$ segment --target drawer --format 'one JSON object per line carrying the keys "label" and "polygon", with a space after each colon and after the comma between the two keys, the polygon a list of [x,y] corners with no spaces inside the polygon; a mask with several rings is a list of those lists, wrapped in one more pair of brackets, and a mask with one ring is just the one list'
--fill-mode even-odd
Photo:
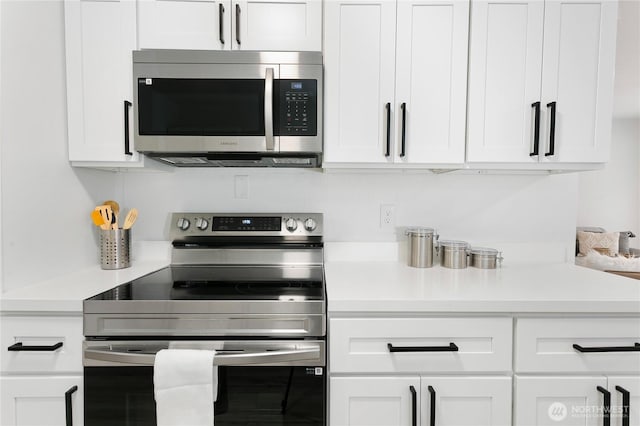
{"label": "drawer", "polygon": [[335,373],[386,373],[459,372],[507,372],[511,370],[512,362],[512,318],[337,318],[330,320],[329,338],[330,342],[330,372]]}
{"label": "drawer", "polygon": [[640,328],[640,318],[522,318],[516,320],[516,329],[515,368],[517,372],[575,372],[586,373],[595,372],[618,373],[640,373],[640,345]]}
{"label": "drawer", "polygon": [[[15,373],[78,372],[82,372],[82,343],[83,339],[82,324],[82,317],[30,316],[2,316],[1,321],[1,371]],[[27,350],[11,351],[7,348],[17,343],[22,343],[22,348]],[[47,350],[32,351],[34,346],[40,346]]]}

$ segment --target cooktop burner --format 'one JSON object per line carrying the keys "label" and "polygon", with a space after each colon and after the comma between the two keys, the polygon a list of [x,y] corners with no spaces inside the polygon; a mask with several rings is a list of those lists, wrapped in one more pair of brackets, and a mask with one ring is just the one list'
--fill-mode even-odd
{"label": "cooktop burner", "polygon": [[324,292],[322,267],[285,267],[233,266],[170,266],[95,296],[87,300],[118,300],[122,301],[169,300],[322,300]]}

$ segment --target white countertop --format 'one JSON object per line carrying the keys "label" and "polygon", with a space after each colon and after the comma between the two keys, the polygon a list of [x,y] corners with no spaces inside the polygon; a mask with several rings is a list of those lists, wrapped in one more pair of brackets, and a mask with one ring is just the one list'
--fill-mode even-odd
{"label": "white countertop", "polygon": [[169,246],[168,242],[141,242],[136,244],[134,252],[145,254],[132,259],[131,266],[127,268],[116,270],[104,270],[97,264],[69,274],[0,294],[0,312],[37,312],[82,313],[82,306],[83,300],[127,282],[170,265]]}
{"label": "white countertop", "polygon": [[431,268],[413,268],[400,261],[360,261],[354,262],[328,261],[325,266],[329,314],[364,313],[448,313],[452,312],[539,313],[640,313],[640,281],[565,263],[525,264],[506,265],[499,269],[489,270],[470,268],[456,270],[435,266]]}
{"label": "white countertop", "polygon": [[[326,244],[325,261],[329,314],[369,313],[518,313],[640,313],[640,281],[565,263],[547,261],[539,264],[507,263],[501,268],[493,270],[470,268],[455,270],[437,266],[425,269],[408,267],[403,259],[403,255],[394,244],[359,243],[354,244]],[[97,265],[0,295],[0,312],[42,312],[81,313],[83,300],[104,291],[170,265],[170,246],[167,242],[143,243],[135,252],[145,254],[133,260],[130,268],[111,271],[103,270]]]}

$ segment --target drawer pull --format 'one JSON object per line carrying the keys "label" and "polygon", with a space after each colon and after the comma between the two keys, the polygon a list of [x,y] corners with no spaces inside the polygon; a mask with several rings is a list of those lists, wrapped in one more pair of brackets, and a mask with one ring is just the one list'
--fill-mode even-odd
{"label": "drawer pull", "polygon": [[629,415],[630,409],[630,392],[622,387],[620,386],[616,386],[615,389],[622,394],[623,399],[622,406],[622,426],[630,426],[630,419]]}
{"label": "drawer pull", "polygon": [[430,421],[429,426],[435,426],[436,424],[436,393],[435,389],[431,386],[428,386],[428,390],[430,394]]}
{"label": "drawer pull", "polygon": [[448,346],[393,346],[393,344],[389,343],[387,345],[389,352],[455,352],[460,351],[458,347],[455,343],[451,342]]}
{"label": "drawer pull", "polygon": [[22,342],[18,342],[6,348],[9,351],[55,351],[63,346],[63,342],[58,342],[55,344],[47,346],[25,346]]}
{"label": "drawer pull", "polygon": [[585,353],[602,352],[633,352],[635,351],[640,352],[640,343],[635,342],[633,346],[621,346],[599,347],[584,347],[577,344],[573,344],[573,348],[579,352]]}
{"label": "drawer pull", "polygon": [[610,426],[610,421],[611,401],[611,393],[606,389],[600,386],[597,386],[597,390],[603,394],[603,426]]}
{"label": "drawer pull", "polygon": [[414,386],[410,386],[409,389],[411,393],[412,403],[412,426],[417,426],[417,394],[416,390]]}
{"label": "drawer pull", "polygon": [[72,394],[78,390],[78,386],[75,385],[65,392],[65,406],[66,422],[66,426],[73,426],[72,398]]}

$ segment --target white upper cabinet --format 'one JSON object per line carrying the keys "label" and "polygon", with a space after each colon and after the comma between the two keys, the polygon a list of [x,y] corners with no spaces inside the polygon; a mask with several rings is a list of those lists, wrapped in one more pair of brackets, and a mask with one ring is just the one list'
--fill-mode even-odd
{"label": "white upper cabinet", "polygon": [[396,11],[395,2],[382,0],[374,1],[339,1],[327,0],[325,4],[325,46],[324,53],[325,75],[325,162],[359,162],[382,163],[391,161],[391,133],[390,128],[392,108],[394,104],[395,40]]}
{"label": "white upper cabinet", "polygon": [[138,0],[138,30],[139,48],[189,49],[219,50],[224,49],[247,50],[321,51],[322,38],[322,2],[318,0],[248,0],[242,1],[218,0]]}
{"label": "white upper cabinet", "polygon": [[535,163],[563,162],[574,163],[604,162],[608,160],[611,129],[617,2],[608,0],[557,0],[537,1],[492,0],[472,2],[469,69],[469,88],[467,134],[467,162]]}
{"label": "white upper cabinet", "polygon": [[138,166],[142,164],[142,157],[134,151],[131,121],[132,83],[132,50],[136,50],[136,3],[129,1],[93,1],[65,0],[65,28],[69,158],[73,165],[92,165],[92,161],[115,166]]}
{"label": "white upper cabinet", "polygon": [[[545,135],[541,140],[545,141],[544,157],[547,161],[604,162],[609,160],[613,107],[614,74],[616,43],[617,2],[610,0],[597,1],[591,0],[553,0],[545,2],[545,39],[543,51],[542,100],[546,115]],[[551,133],[549,124],[553,119],[551,102],[555,102],[555,146],[551,146]]]}
{"label": "white upper cabinet", "polygon": [[325,161],[329,163],[424,164],[463,163],[464,159],[464,145],[469,7],[469,1],[434,0],[430,1],[348,1],[326,0],[325,5]]}
{"label": "white upper cabinet", "polygon": [[141,49],[150,48],[177,49],[194,49],[209,50],[230,49],[231,43],[231,27],[230,23],[231,9],[231,2],[211,0],[204,1],[184,0],[143,0],[137,2],[138,12],[138,29],[139,45]]}
{"label": "white upper cabinet", "polygon": [[469,12],[469,1],[397,1],[396,81],[395,113],[396,145],[394,152],[394,161],[406,163],[459,163],[464,162],[467,64]]}

